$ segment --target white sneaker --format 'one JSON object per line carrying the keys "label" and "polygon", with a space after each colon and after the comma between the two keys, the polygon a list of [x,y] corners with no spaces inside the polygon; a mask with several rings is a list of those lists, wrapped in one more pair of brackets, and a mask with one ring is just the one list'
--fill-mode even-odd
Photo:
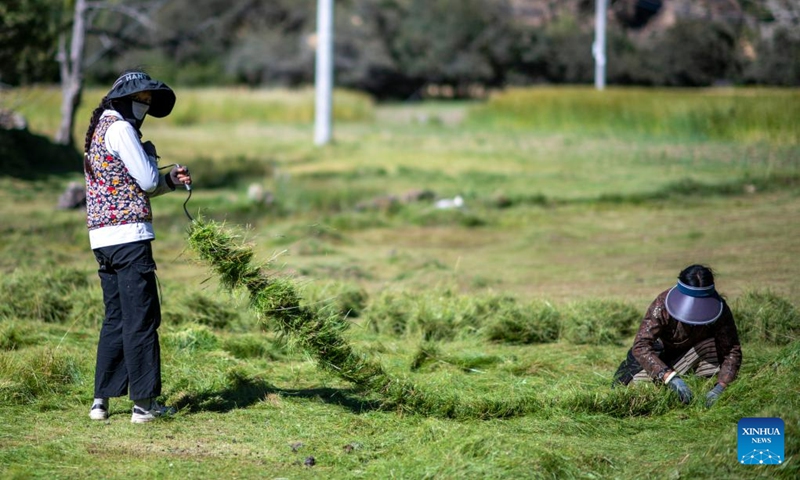
{"label": "white sneaker", "polygon": [[108,419],[108,409],[106,404],[97,403],[92,405],[89,415],[90,419],[95,420],[100,420],[100,421]]}
{"label": "white sneaker", "polygon": [[131,420],[132,423],[146,423],[154,420],[157,418],[172,415],[176,413],[176,410],[172,407],[163,406],[154,401],[153,401],[149,410],[146,410],[138,406],[134,406],[133,408]]}

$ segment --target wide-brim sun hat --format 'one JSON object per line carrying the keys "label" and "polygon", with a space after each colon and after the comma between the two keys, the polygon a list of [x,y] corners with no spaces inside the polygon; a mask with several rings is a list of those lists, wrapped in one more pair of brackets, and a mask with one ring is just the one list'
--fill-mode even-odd
{"label": "wide-brim sun hat", "polygon": [[717,293],[713,284],[707,287],[693,287],[680,282],[668,292],[665,302],[666,308],[671,316],[680,322],[691,325],[706,325],[714,322],[720,317],[723,311],[723,302]]}
{"label": "wide-brim sun hat", "polygon": [[123,73],[115,82],[107,95],[110,100],[126,97],[136,93],[147,91],[151,92],[152,98],[147,114],[159,118],[165,117],[171,113],[176,101],[176,97],[172,89],[162,82],[151,78],[148,74],[140,71]]}

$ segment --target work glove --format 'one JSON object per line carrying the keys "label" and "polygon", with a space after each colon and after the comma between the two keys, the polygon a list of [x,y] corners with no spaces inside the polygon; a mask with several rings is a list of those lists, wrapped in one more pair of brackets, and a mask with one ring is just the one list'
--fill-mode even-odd
{"label": "work glove", "polygon": [[187,180],[190,185],[191,181],[191,177],[188,169],[186,166],[178,165],[176,164],[170,171],[169,175],[167,176],[166,181],[170,188],[174,190],[175,187],[179,185],[186,185],[183,180]]}
{"label": "work glove", "polygon": [[692,393],[688,386],[679,376],[675,375],[669,382],[667,385],[677,394],[680,400],[684,404],[689,404],[692,399]]}
{"label": "work glove", "polygon": [[724,385],[717,383],[714,388],[709,391],[706,396],[706,407],[711,407],[719,398],[725,389]]}

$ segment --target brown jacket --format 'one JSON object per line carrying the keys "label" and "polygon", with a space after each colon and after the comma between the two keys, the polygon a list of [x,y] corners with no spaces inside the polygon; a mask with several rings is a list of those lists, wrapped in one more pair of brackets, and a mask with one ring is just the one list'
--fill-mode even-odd
{"label": "brown jacket", "polygon": [[700,342],[709,338],[715,338],[717,356],[721,367],[718,376],[718,381],[727,384],[734,380],[741,365],[742,359],[741,347],[731,310],[723,300],[723,311],[719,319],[711,324],[696,326],[682,323],[671,317],[665,306],[665,299],[669,290],[665,290],[650,305],[635,338],[631,353],[652,378],[657,379],[659,374],[668,369],[667,365],[658,355],[654,347],[656,340],[660,339],[664,347],[663,358],[674,358],[674,354],[681,354]]}

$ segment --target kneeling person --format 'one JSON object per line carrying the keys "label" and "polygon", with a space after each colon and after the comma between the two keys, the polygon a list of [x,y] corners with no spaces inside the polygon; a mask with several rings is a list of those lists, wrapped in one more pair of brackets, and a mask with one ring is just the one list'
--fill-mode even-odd
{"label": "kneeling person", "polygon": [[680,376],[692,370],[698,376],[711,377],[717,373],[717,383],[706,397],[706,405],[710,406],[717,400],[729,383],[735,379],[742,362],[741,347],[732,313],[726,302],[715,290],[713,273],[710,268],[700,265],[692,265],[680,272],[677,285],[661,293],[650,305],[625,360],[621,363],[614,377],[613,385],[628,385],[631,381],[651,380],[661,382],[676,392],[682,403],[688,404],[692,398],[692,392]]}

